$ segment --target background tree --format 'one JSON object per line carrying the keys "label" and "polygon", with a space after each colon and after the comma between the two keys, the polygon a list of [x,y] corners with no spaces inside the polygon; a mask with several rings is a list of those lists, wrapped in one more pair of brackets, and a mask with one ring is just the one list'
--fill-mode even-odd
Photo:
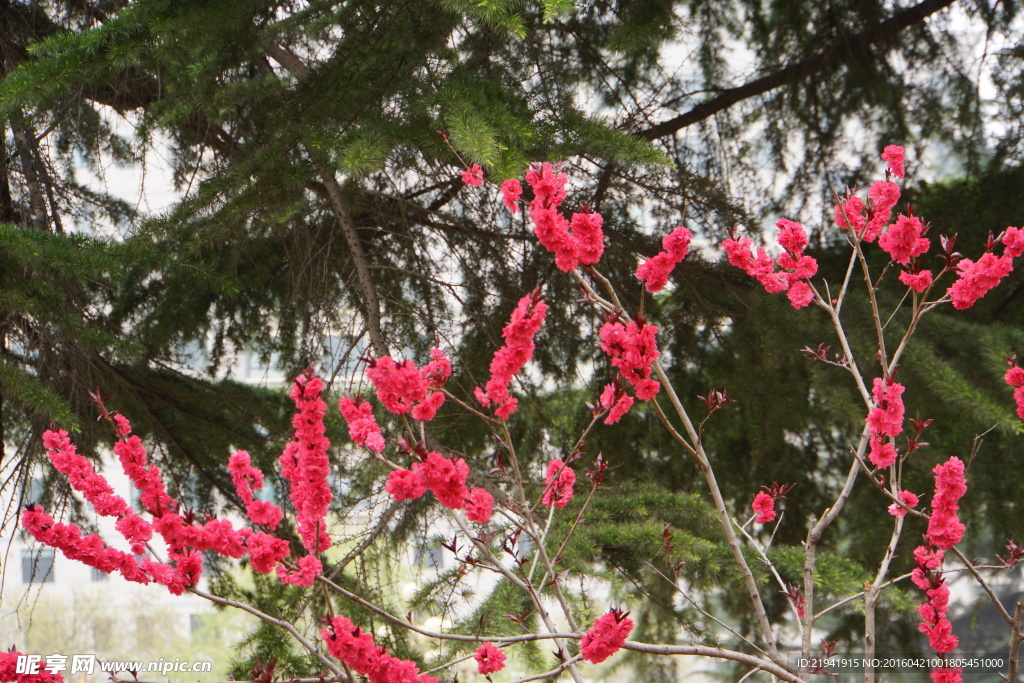
{"label": "background tree", "polygon": [[[461,2],[144,2],[0,3],[5,76],[0,88],[6,164],[0,199],[4,209],[4,424],[27,445],[54,417],[90,425],[89,389],[116,396],[134,422],[167,450],[167,464],[203,474],[183,486],[234,493],[216,474],[231,444],[270,456],[258,426],[283,439],[282,411],[264,411],[261,392],[172,372],[174,354],[190,341],[206,344],[214,368],[236,349],[254,347],[293,370],[321,359],[331,337],[349,336],[351,357],[402,351],[421,361],[436,337],[455,351],[464,392],[481,382],[492,347],[515,300],[541,283],[555,300],[572,301],[523,219],[495,210],[495,195],[467,194],[459,175],[466,164],[479,163],[493,182],[517,175],[534,159],[568,159],[577,185],[566,206],[589,202],[605,215],[610,249],[603,265],[616,283],[630,282],[637,255],[653,254],[663,228],[684,222],[714,245],[737,223],[759,238],[763,221],[783,211],[816,229],[817,255],[825,268],[845,267],[833,254],[840,239],[822,210],[847,186],[865,182],[860,166],[886,143],[914,140],[921,155],[950,159],[973,178],[961,187],[921,190],[919,212],[967,245],[1018,220],[1019,178],[1002,168],[1019,156],[1019,135],[1012,124],[996,139],[990,122],[1018,111],[1016,3],[715,0],[711,2]],[[811,490],[829,481],[830,464],[818,454],[841,447],[850,435],[816,431],[826,416],[855,431],[861,416],[831,374],[788,350],[823,341],[824,332],[717,265],[710,249],[705,261],[687,260],[674,277],[681,297],[642,302],[671,318],[673,372],[692,408],[708,389],[728,387],[745,425],[772,425],[760,432],[723,433],[715,451],[736,462],[725,492],[740,509],[760,482],[789,481]],[[950,332],[945,320],[926,331],[930,346],[907,367],[908,384],[929,410],[947,407],[950,433],[931,436],[935,462],[962,448],[963,438],[1000,424],[976,462],[993,488],[978,516],[1001,539],[1021,516],[1012,492],[1020,488],[999,464],[1015,454],[1013,416],[998,401],[1001,350],[1020,347],[1016,280],[1004,305]],[[182,200],[163,215],[143,216],[76,183],[72,161],[141,163],[154,142],[167,143]],[[648,429],[652,416],[637,411],[629,430],[591,438],[585,457],[644,446],[643,456],[619,464],[619,481],[656,479],[682,494],[697,480]],[[571,306],[553,310],[538,362],[542,372],[562,381],[582,373],[591,352],[577,342],[586,324]],[[584,386],[565,394],[524,396],[537,416],[516,438],[562,447],[577,407],[597,394]],[[489,458],[488,435],[453,418],[433,435],[451,449]],[[68,216],[122,227],[127,239],[64,236]],[[975,65],[961,27],[978,27],[1001,52]],[[981,199],[991,215],[953,214],[943,202],[958,194]],[[990,72],[998,89],[991,103],[978,94]],[[792,514],[806,514],[821,502],[806,494]],[[752,323],[766,315],[785,322],[767,332]],[[114,133],[118,117],[134,124],[131,137]],[[642,294],[633,284],[627,305],[639,309]]]}

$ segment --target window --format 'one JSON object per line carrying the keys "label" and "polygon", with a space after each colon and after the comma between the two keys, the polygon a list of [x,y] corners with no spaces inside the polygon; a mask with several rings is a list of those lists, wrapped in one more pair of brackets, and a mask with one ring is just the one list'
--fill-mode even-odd
{"label": "window", "polygon": [[92,581],[104,581],[109,579],[109,574],[106,573],[96,568],[92,568],[91,573]]}
{"label": "window", "polygon": [[37,552],[25,550],[22,555],[22,575],[23,583],[54,582],[54,549],[45,549]]}

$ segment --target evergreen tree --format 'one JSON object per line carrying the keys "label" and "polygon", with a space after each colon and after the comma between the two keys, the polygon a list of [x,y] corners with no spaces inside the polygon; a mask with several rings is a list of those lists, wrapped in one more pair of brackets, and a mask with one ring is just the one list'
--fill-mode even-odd
{"label": "evergreen tree", "polygon": [[[402,352],[421,362],[436,339],[455,350],[458,392],[480,384],[513,301],[540,284],[554,301],[573,301],[572,286],[530,236],[526,220],[503,212],[492,184],[484,193],[467,191],[458,175],[469,164],[481,164],[490,182],[520,176],[531,160],[570,160],[576,186],[566,206],[590,203],[604,214],[610,245],[602,266],[616,283],[632,283],[637,255],[652,255],[665,228],[684,221],[713,244],[739,222],[756,237],[762,220],[785,209],[818,230],[816,250],[826,278],[842,272],[837,235],[820,215],[834,192],[866,181],[861,165],[887,143],[915,140],[922,153],[943,144],[970,174],[1019,154],[1019,135],[1012,129],[988,152],[987,117],[955,27],[957,11],[1008,45],[996,68],[1000,113],[1017,111],[1015,3],[752,0],[541,2],[275,2],[268,0],[184,3],[169,0],[34,2],[0,2],[4,77],[0,87],[4,176],[0,188],[4,306],[3,424],[33,445],[40,427],[55,419],[87,429],[92,423],[88,391],[115,396],[134,423],[167,449],[169,463],[200,473],[199,494],[216,487],[232,496],[221,470],[229,446],[246,446],[268,458],[287,433],[280,404],[249,388],[174,373],[175,351],[211,339],[210,362],[216,368],[235,349],[255,348],[295,374],[343,337],[348,358]],[[829,340],[813,316],[797,315],[714,262],[711,251],[677,269],[673,297],[647,300],[630,284],[626,304],[663,318],[676,381],[691,409],[710,388],[729,388],[735,412],[713,417],[712,447],[737,475],[723,485],[738,515],[759,485],[775,480],[799,484],[799,517],[821,508],[836,462],[819,454],[843,452],[864,417],[842,380],[793,351]],[[996,422],[976,467],[992,494],[978,514],[1000,539],[1020,517],[1012,485],[997,464],[1014,453],[1016,428],[998,375],[1001,350],[1019,347],[1018,279],[989,314],[925,329],[929,345],[908,363],[908,386],[937,417],[932,459],[954,452]],[[624,429],[592,436],[584,456],[643,451],[616,464],[616,481],[659,481],[672,493],[648,494],[666,508],[633,530],[610,511],[603,560],[614,563],[652,542],[656,522],[676,525],[667,496],[694,493],[693,471],[651,427],[654,417],[637,409]],[[73,161],[139,163],[155,140],[169,145],[181,200],[164,215],[145,216],[76,182]],[[516,436],[539,460],[545,444],[568,449],[605,367],[590,386],[524,398]],[[960,232],[963,247],[1018,220],[1020,213],[955,216],[946,202],[1002,188],[1007,198],[1019,195],[1020,174],[992,170],[961,187],[922,189],[920,213],[943,218],[942,232]],[[553,309],[536,358],[544,374],[567,383],[594,354],[581,340],[594,324],[567,306]],[[488,434],[452,415],[434,435],[445,447],[490,458]],[[68,236],[70,216],[126,229],[124,240]],[[750,51],[752,77],[742,79],[731,56],[737,44]],[[716,582],[714,551],[694,551]],[[117,116],[135,124],[130,139],[114,133]],[[843,549],[856,562],[878,530],[866,529],[863,548]],[[635,566],[637,579],[652,587],[659,579]]]}

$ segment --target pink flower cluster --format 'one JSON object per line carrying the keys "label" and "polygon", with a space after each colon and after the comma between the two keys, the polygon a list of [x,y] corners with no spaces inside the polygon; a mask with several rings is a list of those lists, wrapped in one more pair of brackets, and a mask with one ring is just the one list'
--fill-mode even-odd
{"label": "pink flower cluster", "polygon": [[[846,199],[834,208],[834,219],[836,226],[842,230],[849,230],[862,240],[869,243],[878,238],[889,223],[892,210],[900,199],[900,187],[887,179],[874,182],[867,193],[871,204],[867,207],[857,194],[849,193]],[[904,149],[898,146],[887,146],[883,152],[882,159],[888,162],[889,170],[894,177],[903,177],[903,167]],[[890,239],[893,246],[899,244],[905,249],[918,249],[917,236],[911,241],[912,227],[909,233],[906,226]]]}
{"label": "pink flower cluster", "polygon": [[421,674],[415,662],[394,657],[387,653],[386,649],[375,645],[372,635],[361,630],[344,616],[335,616],[327,628],[321,630],[320,633],[329,654],[343,662],[358,674],[366,677],[369,683],[438,683],[437,679],[426,674]]}
{"label": "pink flower cluster", "polygon": [[[636,398],[645,401],[653,399],[660,390],[660,383],[651,377],[653,364],[660,355],[657,346],[656,336],[658,328],[645,323],[640,317],[624,325],[616,320],[608,320],[599,331],[600,345],[603,351],[611,357],[612,365],[619,369],[621,375],[633,388]],[[620,391],[613,385],[607,385],[602,395],[602,402],[609,401]],[[617,412],[616,420],[627,411],[632,402],[626,404],[620,396],[614,405],[622,412]]]}
{"label": "pink flower cluster", "polygon": [[283,513],[279,506],[269,501],[256,499],[253,491],[262,489],[264,481],[264,475],[262,471],[252,465],[249,453],[245,451],[237,451],[229,459],[229,470],[238,495],[245,505],[247,514],[254,524],[267,527],[274,531],[283,518]]}
{"label": "pink flower cluster", "polygon": [[902,265],[908,265],[911,259],[927,252],[930,246],[930,240],[922,236],[925,232],[926,228],[918,217],[906,216],[901,214],[893,225],[880,237],[878,242],[880,247],[887,252],[892,260]]}
{"label": "pink flower cluster", "polygon": [[897,178],[904,178],[904,172],[905,151],[902,146],[890,145],[885,147],[881,156],[882,160],[887,162],[889,171]]}
{"label": "pink flower cluster", "polygon": [[1007,384],[1014,388],[1014,399],[1017,406],[1017,415],[1024,420],[1024,368],[1018,367],[1015,360],[1011,362],[1011,366],[1004,377]]}
{"label": "pink flower cluster", "polygon": [[[918,611],[922,621],[919,625],[920,630],[928,636],[930,645],[938,654],[946,654],[958,646],[958,639],[952,632],[952,625],[947,617],[950,593],[941,571],[945,550],[951,548],[963,538],[965,527],[957,518],[958,501],[967,492],[964,463],[958,457],[951,457],[946,463],[938,465],[933,469],[935,476],[935,493],[932,500],[932,511],[926,537],[931,546],[921,544],[914,552],[916,567],[910,577],[917,587],[926,592],[928,600],[919,606]],[[958,683],[962,680],[959,669],[934,669],[933,680]]]}
{"label": "pink flower cluster", "polygon": [[482,675],[486,675],[500,671],[505,668],[506,656],[504,652],[492,643],[486,642],[478,648],[473,656],[477,663],[478,667],[478,673]]}
{"label": "pink flower cluster", "polygon": [[918,612],[922,619],[919,629],[928,636],[930,645],[939,655],[951,652],[958,644],[958,639],[952,632],[952,624],[947,618],[949,598],[949,590],[941,572],[944,554],[942,550],[932,549],[927,546],[920,546],[913,551],[917,566],[912,573],[912,580],[920,589],[925,591],[928,599],[918,607]]}
{"label": "pink flower cluster", "polygon": [[612,383],[606,384],[600,397],[600,405],[610,411],[604,420],[604,424],[613,424],[620,420],[630,409],[633,404],[633,398],[629,396],[619,384],[617,379]]}
{"label": "pink flower cluster", "polygon": [[441,349],[433,349],[431,353],[431,361],[420,370],[410,359],[397,362],[388,355],[373,361],[367,369],[366,374],[376,389],[378,397],[388,411],[401,415],[411,412],[413,418],[422,421],[432,420],[445,399],[444,393],[436,390],[442,387],[451,374],[451,366]]}
{"label": "pink flower cluster", "polygon": [[1006,228],[999,241],[1003,244],[1003,255],[998,257],[989,251],[975,262],[969,259],[962,259],[955,265],[959,273],[959,277],[948,290],[954,308],[961,310],[968,308],[992,289],[1013,270],[1013,260],[1024,254],[1024,230],[1012,226]]}
{"label": "pink flower cluster", "polygon": [[817,273],[817,261],[803,252],[809,242],[801,224],[781,218],[776,224],[779,229],[776,240],[785,250],[775,261],[761,247],[754,256],[749,238],[734,239],[730,237],[723,242],[723,248],[730,263],[758,280],[768,293],[777,293],[788,290],[788,297],[794,308],[806,307],[813,299],[814,293],[807,281]]}
{"label": "pink flower cluster", "polygon": [[389,494],[396,500],[407,500],[419,498],[428,490],[432,492],[441,504],[450,509],[466,509],[467,519],[484,525],[492,516],[494,499],[486,489],[478,488],[470,490],[466,484],[469,472],[468,466],[462,458],[446,459],[438,452],[430,452],[424,460],[413,464],[412,469],[396,469],[389,474],[385,487]]}
{"label": "pink flower cluster", "polygon": [[[928,227],[918,218],[912,215],[899,215],[894,225],[888,226],[892,211],[900,197],[900,187],[888,180],[874,182],[868,192],[869,207],[852,192],[834,208],[836,226],[851,231],[866,243],[877,239],[880,247],[888,253],[891,260],[908,268],[899,272],[899,281],[920,294],[931,286],[935,278],[931,271],[923,269],[916,259],[929,251],[931,241],[924,236]],[[960,276],[947,291],[955,309],[962,310],[971,307],[1013,270],[1013,259],[1024,253],[1024,230],[1009,226],[1001,237],[1003,256],[997,256],[989,251],[976,261],[961,258],[954,267]],[[891,177],[903,178],[904,149],[898,146],[887,146],[881,157],[887,162]],[[947,263],[952,263],[955,259],[951,247],[946,252]]]}
{"label": "pink flower cluster", "polygon": [[938,548],[945,550],[951,548],[963,538],[965,527],[958,519],[958,501],[966,492],[967,488],[965,480],[965,465],[958,457],[952,457],[945,464],[937,465],[933,470],[935,477],[935,492],[932,502],[932,511],[926,535],[929,542]]}
{"label": "pink flower cluster", "polygon": [[518,202],[522,195],[523,190],[520,182],[516,179],[508,179],[502,183],[500,187],[504,204],[512,214],[518,213],[519,209]]}
{"label": "pink flower cluster", "polygon": [[366,447],[376,453],[380,453],[385,447],[385,441],[373,414],[371,405],[358,397],[354,400],[346,396],[341,398],[338,405],[339,411],[348,424],[350,437],[357,445]]}
{"label": "pink flower cluster", "polygon": [[473,164],[461,173],[461,180],[467,185],[471,187],[480,187],[483,183],[483,172],[479,164]]}
{"label": "pink flower cluster", "polygon": [[572,498],[576,475],[574,471],[560,459],[552,459],[547,468],[545,480],[546,488],[542,497],[542,503],[547,506],[561,508],[565,507]]}
{"label": "pink flower cluster", "polygon": [[137,515],[123,498],[115,495],[105,478],[96,473],[91,462],[77,452],[76,448],[71,442],[65,430],[52,431],[48,429],[43,436],[43,441],[49,457],[55,468],[67,476],[70,485],[86,499],[100,516],[117,517],[116,528],[131,545],[131,549],[134,554],[145,554],[146,543],[152,538],[152,526]]}
{"label": "pink flower cluster", "polygon": [[653,293],[661,290],[667,283],[669,275],[675,266],[687,256],[690,243],[692,239],[692,234],[686,227],[677,227],[674,231],[662,238],[663,251],[644,261],[638,268],[636,272],[636,277],[645,283],[647,290]]}
{"label": "pink flower cluster", "polygon": [[0,651],[0,681],[14,683],[63,683],[64,680],[60,673],[49,673],[46,669],[45,662],[40,662],[39,672],[34,674],[22,673],[17,673],[18,658],[23,656],[21,652],[11,651]]}
{"label": "pink flower cluster", "polygon": [[753,511],[758,514],[755,522],[760,524],[769,523],[775,519],[777,515],[774,506],[774,499],[769,493],[762,491],[756,495],[752,504]]}
{"label": "pink flower cluster", "polygon": [[619,650],[624,644],[635,623],[626,615],[629,614],[613,608],[611,611],[597,619],[589,630],[583,636],[581,642],[581,656],[587,661],[597,664],[602,662]]}
{"label": "pink flower cluster", "polygon": [[[916,507],[919,503],[919,497],[908,490],[902,490],[898,492],[898,499],[906,506],[910,508]],[[905,517],[907,513],[907,509],[894,503],[887,508],[890,515],[901,518]]]}
{"label": "pink flower cluster", "polygon": [[[315,553],[324,551],[332,544],[326,530],[326,515],[332,494],[326,480],[328,467],[323,421],[326,406],[319,397],[323,382],[309,373],[297,379],[291,395],[299,410],[293,422],[297,434],[280,459],[284,475],[291,483],[292,501],[297,511],[298,529],[309,554],[297,561],[298,571],[289,571],[282,563],[290,554],[290,543],[269,533],[236,527],[228,520],[212,517],[203,523],[191,512],[179,513],[180,504],[168,495],[159,468],[148,463],[146,450],[138,436],[132,435],[129,421],[119,414],[110,414],[122,439],[117,441],[113,450],[129,478],[140,493],[140,502],[153,519],[149,522],[135,513],[123,500],[113,494],[107,482],[76,451],[64,430],[47,430],[43,441],[53,462],[101,515],[119,517],[115,526],[130,544],[133,554],[107,546],[101,537],[95,534],[84,536],[77,525],[58,523],[39,506],[29,505],[21,516],[21,524],[37,541],[60,550],[65,556],[106,573],[119,572],[126,580],[145,584],[157,582],[176,595],[197,584],[202,572],[202,553],[209,550],[236,560],[248,555],[253,569],[264,574],[276,571],[282,582],[310,586],[322,569]],[[264,474],[252,465],[248,453],[236,452],[228,462],[234,485],[252,521],[273,531],[283,518],[279,506],[255,499],[253,491],[262,487]],[[148,557],[139,558],[156,531],[165,540],[168,562],[160,562]]]}
{"label": "pink flower cluster", "polygon": [[891,466],[896,460],[897,452],[891,438],[897,436],[902,432],[905,412],[902,396],[905,390],[904,386],[888,378],[875,378],[873,384],[873,398],[874,406],[869,412],[867,422],[869,429],[870,447],[869,458],[876,467],[883,468]]}
{"label": "pink flower cluster", "polygon": [[305,375],[295,379],[290,395],[299,410],[293,418],[294,438],[286,447],[279,459],[282,475],[289,483],[289,496],[296,512],[297,530],[308,553],[315,555],[330,548],[332,544],[327,528],[326,517],[333,496],[328,481],[330,464],[327,454],[330,443],[325,435],[324,417],[327,405],[320,397],[324,383],[308,370]]}
{"label": "pink flower cluster", "polygon": [[976,262],[969,259],[961,259],[956,265],[959,277],[948,290],[953,307],[958,310],[963,310],[972,306],[993,288],[1013,270],[1013,260],[1006,252],[1000,258],[989,252],[981,256]]}
{"label": "pink flower cluster", "polygon": [[533,340],[543,323],[547,309],[538,289],[520,299],[516,308],[513,312],[510,321],[503,329],[504,344],[495,354],[490,366],[491,377],[482,391],[478,386],[474,391],[475,398],[485,407],[495,404],[495,414],[503,420],[507,420],[516,409],[518,400],[509,395],[508,387],[512,379],[532,357],[535,346]]}
{"label": "pink flower cluster", "polygon": [[556,266],[565,273],[574,270],[580,264],[588,265],[598,262],[603,252],[603,217],[584,206],[582,212],[573,214],[570,221],[565,219],[558,209],[566,197],[565,186],[568,176],[558,172],[548,162],[539,165],[535,164],[527,171],[526,180],[532,188],[535,196],[530,206],[530,217],[534,224],[535,235],[544,247],[555,255]]}

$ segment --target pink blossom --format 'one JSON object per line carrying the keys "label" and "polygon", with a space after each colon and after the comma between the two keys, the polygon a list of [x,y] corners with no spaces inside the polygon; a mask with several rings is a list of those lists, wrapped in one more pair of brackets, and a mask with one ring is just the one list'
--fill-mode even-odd
{"label": "pink blossom", "polygon": [[923,225],[917,217],[900,215],[894,225],[879,238],[879,246],[889,254],[892,260],[903,265],[908,264],[911,258],[924,254],[930,246],[930,242],[927,238],[921,237],[924,229]]}
{"label": "pink blossom", "polygon": [[375,645],[372,635],[365,633],[344,616],[335,616],[327,629],[320,630],[321,636],[329,654],[350,666],[356,673],[364,676],[369,674],[380,655],[379,649]]}
{"label": "pink blossom", "polygon": [[947,653],[955,649],[959,642],[957,637],[952,634],[952,623],[946,619],[941,619],[936,623],[932,624],[924,623],[919,624],[919,629],[928,636],[930,645],[937,653],[942,654]]}
{"label": "pink blossom", "polygon": [[955,266],[960,273],[960,277],[948,290],[954,308],[961,310],[968,308],[998,284],[1000,280],[1010,273],[1012,269],[1012,260],[1010,256],[1006,255],[998,257],[991,253],[986,253],[976,263],[968,259],[963,259]]}
{"label": "pink blossom", "polygon": [[762,491],[756,495],[752,504],[753,511],[759,514],[755,520],[756,523],[769,523],[775,519],[777,514],[774,508],[774,500],[770,494]]}
{"label": "pink blossom", "polygon": [[609,413],[605,419],[604,424],[613,424],[620,420],[630,409],[633,404],[633,399],[629,396],[616,384],[611,383],[605,386],[600,398],[600,403],[603,408],[609,409]]}
{"label": "pink blossom", "polygon": [[156,466],[149,466],[146,450],[138,436],[133,436],[115,443],[114,452],[118,457],[123,469],[140,493],[140,501],[146,510],[157,517],[167,511],[177,509],[178,503],[166,493],[166,488],[159,470]]}
{"label": "pink blossom", "polygon": [[243,502],[250,519],[256,524],[266,526],[274,530],[283,518],[283,514],[280,507],[270,502],[255,499],[253,491],[262,489],[264,481],[264,476],[262,471],[251,465],[250,455],[245,451],[237,451],[229,458],[229,468],[236,491]]}
{"label": "pink blossom", "polygon": [[813,291],[809,284],[803,280],[799,280],[791,286],[788,293],[788,297],[794,308],[799,309],[808,305],[813,299]]}
{"label": "pink blossom", "polygon": [[[901,490],[898,494],[899,500],[908,507],[913,508],[919,504],[919,497],[908,490]],[[888,509],[889,514],[896,517],[905,517],[908,511],[903,507],[893,503]]]}
{"label": "pink blossom", "polygon": [[531,204],[530,217],[534,224],[534,233],[540,243],[550,252],[555,253],[556,266],[564,272],[573,271],[578,265],[578,249],[576,241],[570,233],[570,223],[561,214],[557,208],[549,207],[537,207]]}
{"label": "pink blossom", "polygon": [[486,675],[500,671],[505,667],[506,654],[492,643],[486,642],[477,649],[474,658],[478,665],[478,673],[482,675]]}
{"label": "pink blossom", "polygon": [[407,469],[398,469],[391,472],[388,477],[385,487],[388,493],[396,500],[407,500],[419,498],[426,492],[426,487],[419,476]]}
{"label": "pink blossom", "polygon": [[789,288],[789,281],[785,274],[779,273],[771,273],[759,277],[758,279],[767,293],[773,294],[785,291]]}
{"label": "pink blossom", "polygon": [[532,205],[547,207],[559,206],[566,197],[565,186],[568,179],[566,175],[555,170],[550,163],[545,162],[541,164],[532,164],[526,175],[526,180],[533,190],[535,195]]}
{"label": "pink blossom", "polygon": [[468,466],[463,459],[457,458],[450,460],[444,458],[440,453],[430,452],[424,462],[413,464],[413,471],[419,478],[423,485],[432,492],[443,506],[452,509],[463,509],[470,494],[466,484],[469,471]]}
{"label": "pink blossom", "polygon": [[479,164],[472,164],[471,166],[462,172],[461,178],[464,183],[472,187],[480,187],[483,183],[483,172]]}
{"label": "pink blossom", "polygon": [[289,483],[289,497],[296,511],[297,530],[307,551],[311,554],[327,551],[332,544],[327,528],[326,517],[333,495],[327,482],[330,466],[327,453],[330,443],[325,436],[326,429],[324,423],[326,404],[320,397],[323,387],[323,381],[309,372],[295,379],[290,395],[296,405],[297,411],[292,423],[295,430],[293,441],[288,444],[279,459],[282,475]]}
{"label": "pink blossom", "polygon": [[890,145],[885,147],[881,156],[882,160],[886,161],[889,169],[895,177],[900,178],[904,177],[904,163],[905,159],[903,146]]}
{"label": "pink blossom", "polygon": [[903,386],[890,379],[875,378],[873,382],[873,395],[875,407],[870,410],[867,422],[873,434],[895,437],[902,432],[905,411],[902,396],[905,390]]}
{"label": "pink blossom", "polygon": [[891,466],[895,461],[898,454],[893,444],[889,440],[885,439],[881,436],[876,435],[871,438],[870,445],[869,460],[878,468],[883,469]]}
{"label": "pink blossom", "polygon": [[504,204],[512,214],[518,213],[519,209],[518,202],[522,194],[523,190],[519,180],[513,178],[504,181],[500,187]]}
{"label": "pink blossom", "polygon": [[932,683],[963,683],[962,672],[962,668],[934,668],[931,673]]}
{"label": "pink blossom", "polygon": [[935,475],[936,487],[932,502],[932,512],[926,534],[928,541],[933,545],[941,549],[950,549],[963,538],[965,527],[957,518],[958,500],[966,493],[965,470],[964,462],[954,456],[945,463],[936,466],[933,470]]}
{"label": "pink blossom", "polygon": [[925,291],[933,282],[933,275],[931,271],[925,270],[918,273],[913,273],[906,271],[901,271],[898,276],[900,281],[905,285],[916,292],[921,293]]}
{"label": "pink blossom", "polygon": [[658,327],[632,320],[625,325],[619,322],[610,320],[603,325],[599,332],[601,349],[611,357],[613,366],[619,369],[623,377],[634,387],[637,397],[643,400],[649,400],[655,396],[660,388],[660,384],[651,378],[653,364],[659,356],[656,337]]}
{"label": "pink blossom", "polygon": [[669,275],[676,264],[685,258],[688,254],[689,245],[692,239],[692,234],[686,227],[677,227],[673,232],[663,238],[662,243],[664,250],[643,262],[636,271],[636,277],[645,283],[647,290],[653,293],[661,290],[667,283]]}
{"label": "pink blossom", "polygon": [[428,390],[428,382],[412,361],[408,360],[396,361],[389,356],[384,356],[373,361],[372,365],[366,369],[366,375],[377,391],[378,398],[390,412],[401,415],[411,411],[414,403],[425,400]]}
{"label": "pink blossom", "polygon": [[625,643],[635,623],[619,610],[613,610],[596,620],[590,630],[585,633],[581,641],[581,656],[587,661],[597,664],[602,662],[619,650]]}
{"label": "pink blossom", "polygon": [[466,515],[468,520],[481,524],[486,524],[492,516],[494,501],[493,497],[486,489],[480,488],[475,488],[470,491],[469,497],[469,501],[466,505]]}
{"label": "pink blossom", "polygon": [[439,390],[431,393],[422,401],[413,407],[411,415],[414,419],[422,421],[430,421],[435,417],[438,410],[445,400],[445,394]]}
{"label": "pink blossom", "polygon": [[1013,227],[1007,227],[1004,232],[1001,240],[1004,246],[1004,255],[1012,258],[1016,258],[1024,254],[1024,229]]}
{"label": "pink blossom", "polygon": [[547,506],[561,508],[565,507],[571,499],[576,478],[576,473],[560,459],[554,459],[549,462],[545,479],[546,489],[542,497],[542,503]]}
{"label": "pink blossom", "polygon": [[503,330],[504,344],[495,354],[490,366],[491,377],[484,390],[474,389],[474,395],[482,405],[489,406],[492,402],[497,404],[500,418],[505,420],[515,411],[517,400],[509,396],[508,387],[514,377],[531,358],[535,347],[533,340],[543,323],[547,308],[538,290],[520,299],[516,308],[513,312],[510,321]]}
{"label": "pink blossom", "polygon": [[255,571],[266,574],[273,572],[278,563],[290,554],[290,549],[288,541],[277,538],[271,534],[258,532],[248,536],[245,541],[246,549],[249,553],[250,563]]}
{"label": "pink blossom", "polygon": [[749,238],[744,237],[737,240],[728,237],[722,244],[723,250],[726,254],[730,264],[741,269],[749,274],[751,268],[753,263],[753,254],[751,250],[751,243]]}
{"label": "pink blossom", "polygon": [[320,631],[321,637],[330,655],[342,661],[358,674],[367,677],[370,683],[436,683],[437,679],[420,673],[414,662],[393,657],[383,648],[376,646],[372,635],[364,632],[344,616],[334,616],[328,627]]}
{"label": "pink blossom", "polygon": [[573,213],[571,220],[572,235],[575,240],[579,260],[581,264],[589,265],[597,263],[603,254],[604,247],[602,226],[604,218],[598,213],[587,210],[580,213]]}
{"label": "pink blossom", "polygon": [[777,237],[777,241],[782,247],[795,256],[801,255],[804,249],[808,244],[808,239],[803,226],[799,223],[783,218],[776,222],[776,226],[779,230]]}
{"label": "pink blossom", "polygon": [[857,195],[851,193],[846,200],[834,207],[834,221],[837,227],[843,230],[852,230],[856,235],[861,235],[865,228],[864,203]]}
{"label": "pink blossom", "polygon": [[1024,368],[1015,365],[1006,372],[1004,378],[1006,383],[1012,387],[1017,387],[1024,386]]}
{"label": "pink blossom", "polygon": [[15,683],[63,683],[64,680],[60,673],[49,673],[46,666],[46,661],[39,662],[39,673],[17,673],[18,665],[18,658],[24,656],[22,653],[14,651],[0,651],[0,681]]}
{"label": "pink blossom", "polygon": [[356,445],[364,446],[377,453],[381,452],[385,447],[385,442],[372,411],[372,406],[358,397],[354,401],[347,396],[341,398],[338,405],[339,411],[348,424],[350,437]]}
{"label": "pink blossom", "polygon": [[298,569],[289,571],[283,564],[279,564],[276,569],[279,580],[282,584],[307,587],[314,584],[317,576],[322,572],[322,565],[319,559],[314,555],[306,555],[298,560]]}
{"label": "pink blossom", "polygon": [[30,503],[21,514],[21,526],[39,542],[59,550],[69,559],[79,561],[104,573],[119,571],[126,580],[147,584],[151,581],[150,575],[144,572],[133,555],[107,546],[98,535],[92,534],[83,537],[80,528],[73,524],[58,523],[39,506]]}
{"label": "pink blossom", "polygon": [[[48,430],[43,434],[43,442],[49,457],[55,468],[67,476],[69,484],[83,495],[99,515],[119,518],[115,526],[125,539],[131,544],[133,552],[140,554],[144,552],[146,543],[152,538],[153,532],[151,524],[137,515],[123,498],[115,494],[105,478],[96,472],[91,462],[77,452],[76,448],[71,442],[66,431],[61,429],[56,431]],[[121,416],[114,414],[115,420]]]}
{"label": "pink blossom", "polygon": [[129,422],[122,414],[115,413],[111,416],[117,425],[117,429],[119,436],[124,437],[130,435],[132,430]]}
{"label": "pink blossom", "polygon": [[795,257],[784,251],[778,258],[777,262],[780,268],[791,271],[789,279],[791,283],[797,280],[806,280],[814,276],[817,271],[817,262],[813,257],[806,255]]}
{"label": "pink blossom", "polygon": [[867,242],[873,242],[887,225],[891,215],[891,211],[898,201],[900,196],[899,187],[894,183],[886,181],[876,181],[869,189],[868,195],[873,204],[870,219],[861,238]]}

